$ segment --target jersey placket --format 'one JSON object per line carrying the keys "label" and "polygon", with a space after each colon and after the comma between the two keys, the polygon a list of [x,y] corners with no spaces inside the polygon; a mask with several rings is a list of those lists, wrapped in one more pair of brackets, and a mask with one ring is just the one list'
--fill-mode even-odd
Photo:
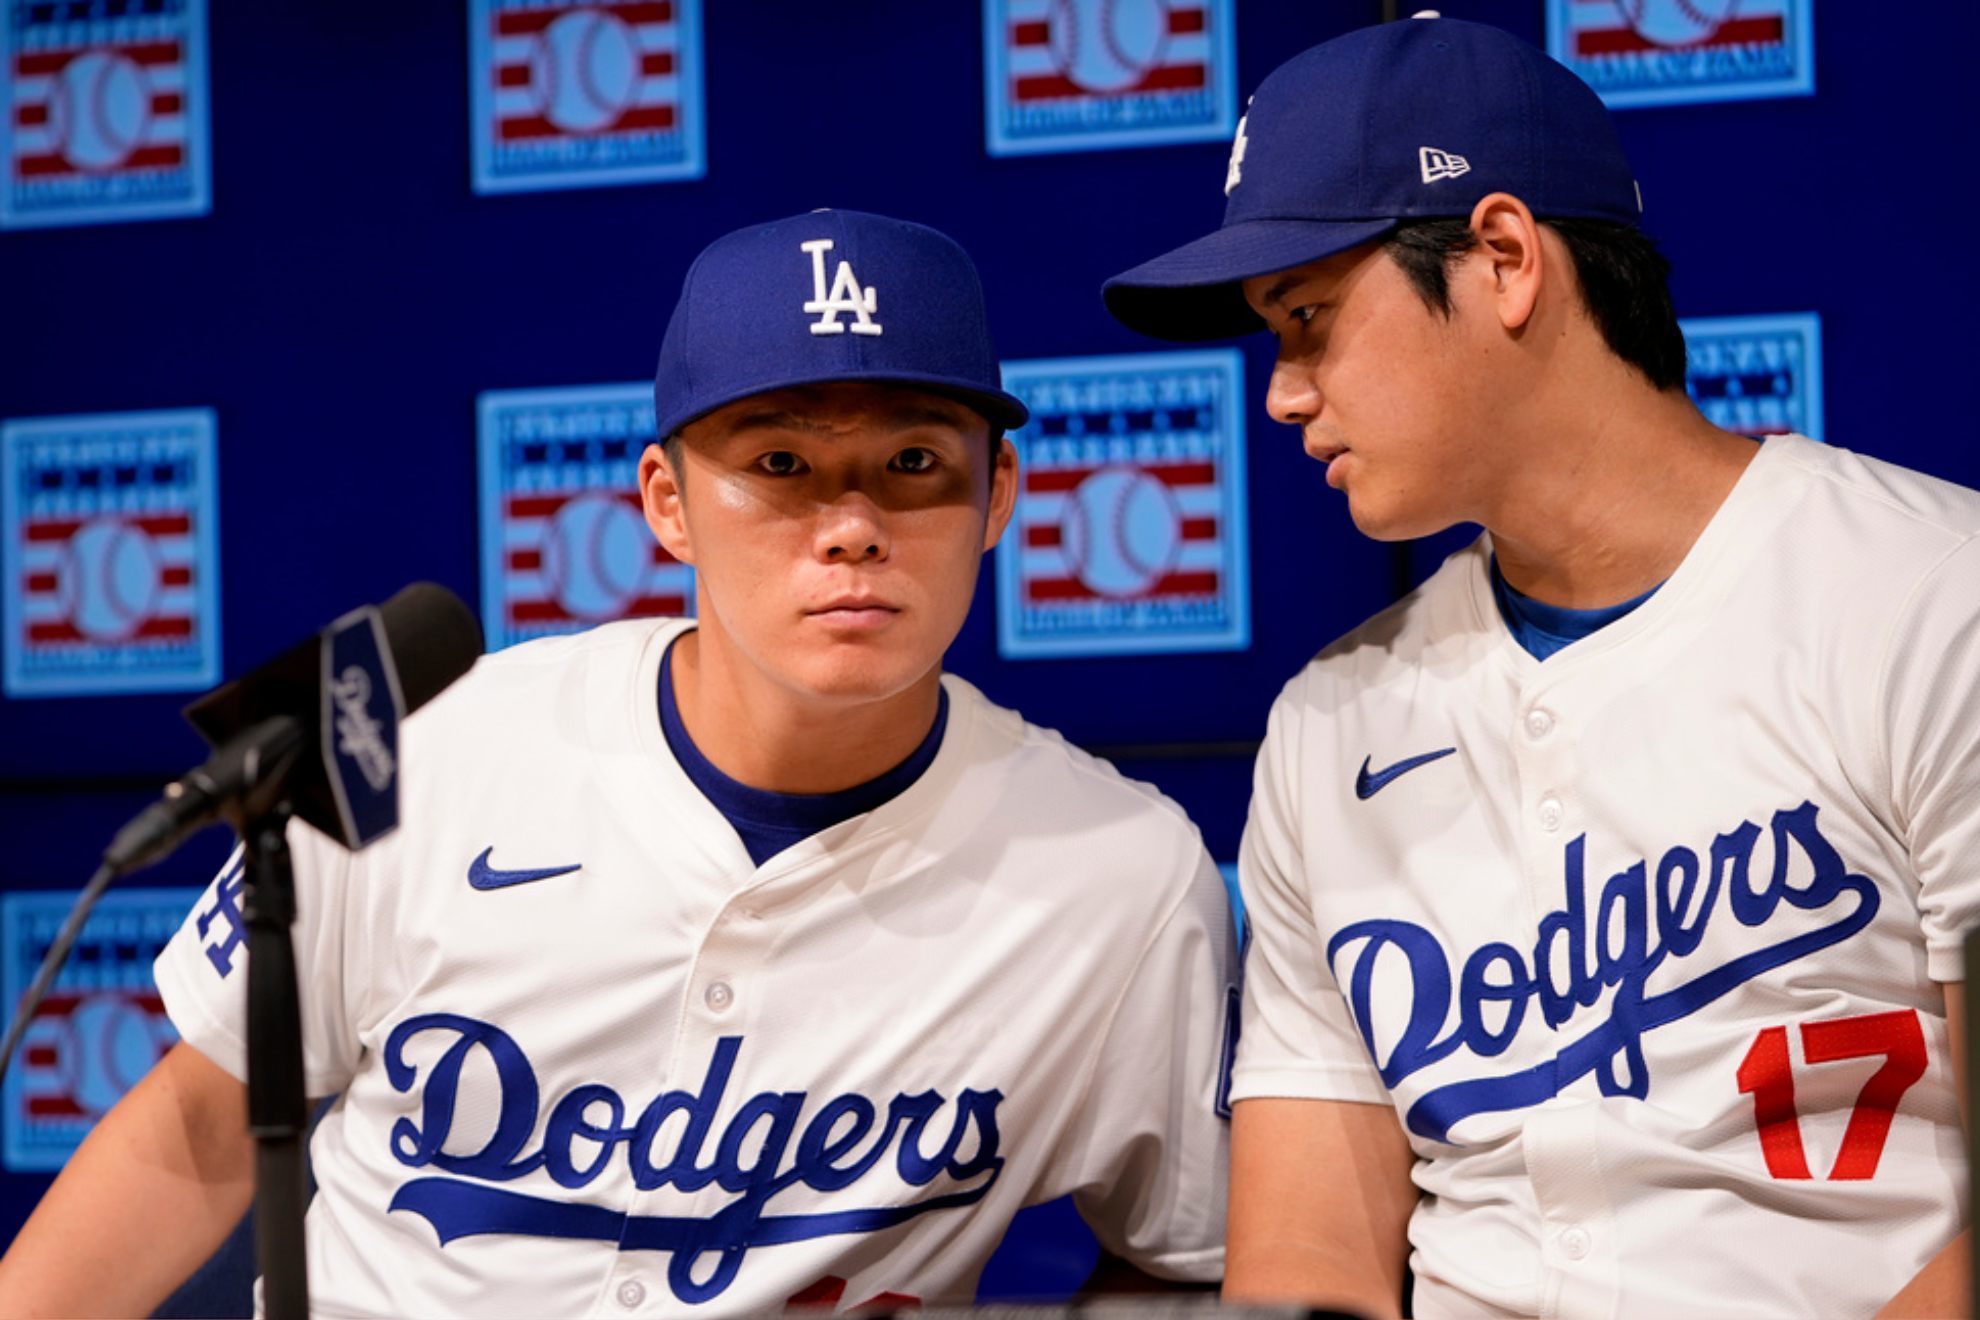
{"label": "jersey placket", "polygon": [[[1534,1226],[1540,1266],[1539,1314],[1544,1317],[1612,1314],[1616,1303],[1616,1235],[1599,1158],[1600,1103],[1591,1098],[1570,1096],[1566,1089],[1529,1112],[1520,1137],[1539,1219]],[[1574,789],[1578,777],[1575,687],[1544,665],[1533,668],[1519,683],[1507,735],[1517,773],[1517,836],[1536,942],[1540,918],[1565,906],[1565,848],[1586,829],[1582,806]],[[1577,1017],[1544,1041],[1543,1048],[1557,1053],[1588,1025]],[[1536,950],[1534,975],[1549,975]],[[1558,966],[1565,958],[1564,942],[1553,962]]]}
{"label": "jersey placket", "polygon": [[[668,1090],[699,1087],[723,1037],[746,1037],[748,1024],[757,1018],[774,927],[762,919],[765,884],[757,882],[728,896],[703,932],[688,967],[681,1012],[665,1055],[671,1061],[663,1086]],[[671,1253],[622,1247],[605,1281],[594,1311],[606,1315],[669,1314],[685,1305],[673,1292],[668,1275],[674,1264]],[[707,1221],[733,1201],[737,1195],[713,1181],[689,1195],[670,1184],[651,1190],[634,1189],[627,1206],[628,1219],[652,1215]],[[749,1084],[750,1052],[744,1048],[694,1162],[704,1168],[714,1159],[716,1146],[742,1097],[755,1093]],[[671,1118],[651,1157],[660,1165],[672,1158],[683,1124]],[[718,1257],[713,1252],[699,1260],[697,1277],[705,1279]]]}

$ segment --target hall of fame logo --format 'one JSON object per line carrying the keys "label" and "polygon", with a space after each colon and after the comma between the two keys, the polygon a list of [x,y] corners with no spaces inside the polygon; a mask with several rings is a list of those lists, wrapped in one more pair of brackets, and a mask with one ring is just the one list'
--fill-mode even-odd
{"label": "hall of fame logo", "polygon": [[1241,356],[1235,349],[1013,362],[1004,364],[1005,387],[1028,404],[1032,419],[1011,437],[1021,460],[1021,489],[1014,518],[998,548],[997,583],[1000,653],[1008,659],[1244,649],[1250,641]]}
{"label": "hall of fame logo", "polygon": [[1236,127],[1233,0],[983,0],[987,148],[992,155],[1071,151],[1227,139]]}
{"label": "hall of fame logo", "polygon": [[0,545],[5,549],[0,588],[4,691],[13,697],[201,689],[217,683],[220,673],[215,416],[209,409],[11,420],[0,426]]}
{"label": "hall of fame logo", "polygon": [[0,156],[7,174],[0,192],[0,228],[61,226],[205,214],[210,205],[204,0],[11,0],[0,7]]}
{"label": "hall of fame logo", "polygon": [[1821,440],[1823,428],[1820,323],[1816,313],[1681,319],[1680,324],[1687,346],[1687,390],[1706,416],[1718,427],[1755,437],[1790,432]]}
{"label": "hall of fame logo", "polygon": [[693,611],[693,570],[666,554],[644,521],[637,479],[639,457],[656,436],[651,385],[643,383],[565,389],[486,392],[479,399],[482,614],[490,650],[536,637],[571,632],[627,616],[682,616]]}
{"label": "hall of fame logo", "polygon": [[474,186],[482,194],[700,178],[705,173],[700,0],[470,0],[470,109]]}
{"label": "hall of fame logo", "polygon": [[1813,0],[1547,0],[1548,54],[1581,76],[1613,108],[1803,95],[1814,92]]}
{"label": "hall of fame logo", "polygon": [[[177,1039],[152,979],[153,961],[176,932],[201,891],[194,888],[146,888],[108,894],[93,909],[70,956],[33,1018],[0,1097],[5,1164],[12,1172],[58,1170],[100,1116],[114,1105]],[[0,898],[0,975],[10,1011],[19,1001],[72,908],[78,892],[15,892]]]}

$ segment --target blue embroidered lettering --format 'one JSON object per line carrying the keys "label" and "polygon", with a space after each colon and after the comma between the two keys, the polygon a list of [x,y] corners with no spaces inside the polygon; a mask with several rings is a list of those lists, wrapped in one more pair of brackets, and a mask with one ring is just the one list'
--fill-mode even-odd
{"label": "blue embroidered lettering", "polygon": [[[1474,950],[1462,963],[1455,1025],[1440,1039],[1450,1015],[1452,960],[1433,935],[1410,922],[1379,918],[1350,924],[1331,936],[1326,954],[1383,1081],[1391,1088],[1460,1048],[1479,1058],[1497,1057],[1511,1046],[1536,996],[1546,1026],[1558,1029],[1613,990],[1607,1016],[1548,1060],[1510,1075],[1466,1079],[1427,1091],[1410,1107],[1405,1122],[1418,1135],[1445,1142],[1452,1125],[1474,1114],[1521,1109],[1541,1102],[1592,1071],[1604,1095],[1645,1098],[1652,1083],[1643,1052],[1642,1036],[1702,1008],[1749,979],[1855,935],[1873,920],[1881,901],[1875,881],[1850,869],[1817,825],[1818,807],[1808,801],[1771,816],[1772,862],[1766,881],[1755,886],[1752,861],[1762,828],[1749,821],[1714,839],[1707,868],[1692,850],[1674,846],[1654,866],[1638,860],[1604,882],[1590,929],[1585,886],[1585,835],[1564,847],[1563,907],[1541,917],[1530,963],[1512,946],[1494,941]],[[1660,994],[1645,995],[1648,980],[1667,959],[1694,955],[1723,893],[1734,920],[1749,928],[1766,925],[1783,903],[1805,911],[1819,911],[1848,896],[1856,902],[1831,923],[1738,956]],[[1383,967],[1407,972],[1410,1012],[1385,1057],[1374,1033],[1373,986]],[[1486,1011],[1504,1004],[1504,1023],[1493,1028]],[[1808,880],[1792,883],[1804,862]]]}
{"label": "blue embroidered lettering", "polygon": [[241,903],[245,885],[244,863],[236,861],[232,868],[215,883],[213,907],[199,913],[196,922],[196,933],[204,942],[215,920],[221,921],[227,930],[219,943],[203,945],[205,956],[223,979],[233,970],[233,955],[242,947],[246,935]]}

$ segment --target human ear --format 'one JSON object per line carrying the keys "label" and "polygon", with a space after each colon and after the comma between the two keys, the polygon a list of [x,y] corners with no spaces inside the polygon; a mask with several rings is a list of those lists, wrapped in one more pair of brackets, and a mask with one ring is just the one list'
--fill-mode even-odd
{"label": "human ear", "polygon": [[982,548],[986,553],[998,543],[1013,514],[1018,482],[1018,459],[1013,443],[1006,437],[999,440],[992,466],[988,515]]}
{"label": "human ear", "polygon": [[1473,210],[1469,224],[1477,241],[1473,255],[1482,259],[1490,279],[1496,313],[1504,329],[1515,332],[1527,325],[1538,305],[1545,264],[1540,224],[1522,201],[1501,191],[1482,198]]}
{"label": "human ear", "polygon": [[[683,495],[680,480],[661,443],[648,444],[641,457],[638,472],[644,519],[659,543],[677,562],[694,564],[691,539],[685,518]],[[685,456],[684,446],[677,446],[675,451]]]}

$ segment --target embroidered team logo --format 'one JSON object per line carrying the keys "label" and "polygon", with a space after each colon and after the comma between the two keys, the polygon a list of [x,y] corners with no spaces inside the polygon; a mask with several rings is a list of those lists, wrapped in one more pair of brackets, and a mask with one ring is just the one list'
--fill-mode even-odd
{"label": "embroidered team logo", "polygon": [[[198,890],[146,888],[110,894],[101,901],[84,926],[73,953],[31,1022],[0,1099],[4,1120],[4,1159],[9,1170],[46,1172],[60,1169],[91,1127],[177,1039],[151,977],[152,963],[175,933]],[[40,891],[6,895],[0,902],[0,973],[11,1013],[72,907],[77,893]]]}
{"label": "embroidered team logo", "polygon": [[209,208],[204,0],[150,0],[142,5],[11,3],[0,8],[0,143],[4,143],[5,185],[0,191],[0,228],[71,225],[202,214]]}
{"label": "embroidered team logo", "polygon": [[704,115],[701,82],[700,0],[620,0],[610,3],[541,3],[536,0],[472,0],[470,7],[470,87],[475,189],[483,193],[692,179],[703,176]]}
{"label": "embroidered team logo", "polygon": [[988,149],[993,156],[1223,139],[1232,132],[1236,117],[1232,0],[983,0]]}
{"label": "embroidered team logo", "polygon": [[1792,431],[1818,439],[1823,435],[1820,318],[1814,313],[1749,317],[1692,318],[1679,321],[1687,346],[1687,390],[1706,416],[1718,427],[1756,437]]}
{"label": "embroidered team logo", "polygon": [[[819,318],[811,323],[810,332],[814,335],[842,334],[848,330],[859,335],[880,336],[884,327],[873,318],[877,310],[877,290],[871,286],[862,287],[848,260],[837,260],[828,289],[827,258],[835,245],[829,238],[801,243],[800,250],[810,255],[814,295],[802,304],[802,310]],[[843,313],[855,319],[849,325],[838,320]]]}
{"label": "embroidered team logo", "polygon": [[1031,422],[1010,437],[1019,450],[1023,483],[1015,517],[998,550],[999,646],[1008,658],[1242,649],[1249,639],[1241,358],[1233,349],[1007,363],[1004,384],[1030,406]]}
{"label": "embroidered team logo", "polygon": [[1548,0],[1548,53],[1585,79],[1612,108],[1812,94],[1814,74],[1811,0]]}
{"label": "embroidered team logo", "polygon": [[624,617],[687,614],[694,600],[692,569],[668,556],[645,524],[637,484],[637,464],[646,446],[655,439],[651,386],[640,383],[552,390],[487,392],[479,400],[482,614],[490,650],[535,637],[570,632]]}
{"label": "embroidered team logo", "polygon": [[215,420],[208,410],[19,419],[0,426],[0,536],[5,566],[0,572],[0,627],[4,627],[4,690],[13,697],[195,689],[211,686],[219,677],[217,510],[214,494]]}

